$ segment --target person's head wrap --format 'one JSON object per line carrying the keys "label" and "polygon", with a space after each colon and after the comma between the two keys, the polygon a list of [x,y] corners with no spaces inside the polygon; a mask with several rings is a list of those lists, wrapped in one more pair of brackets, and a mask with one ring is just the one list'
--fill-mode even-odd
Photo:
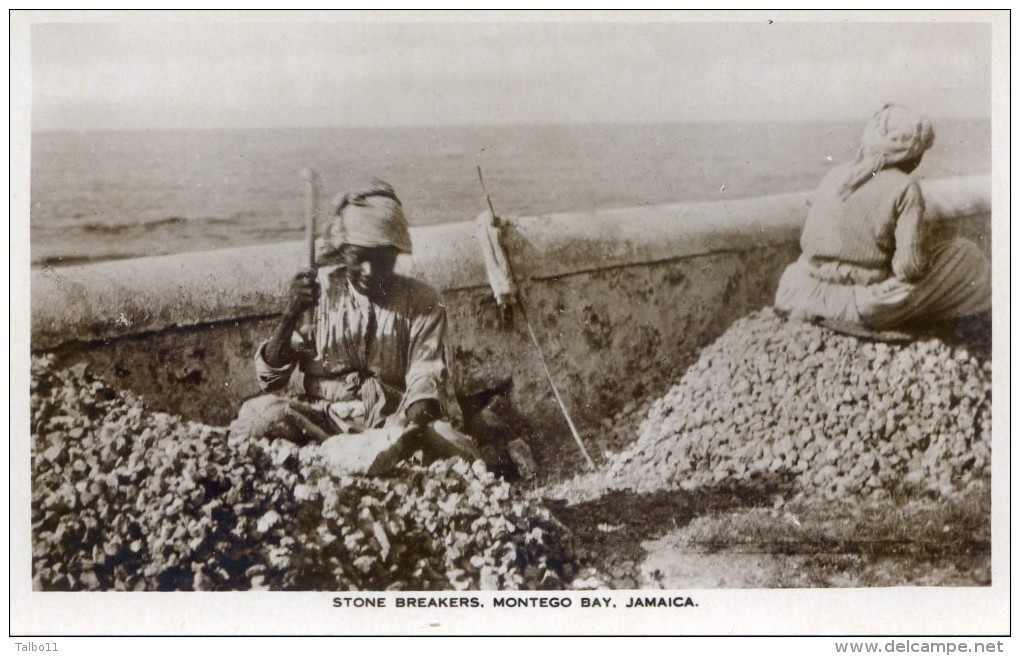
{"label": "person's head wrap", "polygon": [[391,246],[404,253],[412,253],[411,239],[401,203],[391,185],[375,177],[367,183],[356,186],[336,196],[332,202],[332,220],[327,228],[323,241],[324,254],[334,253],[344,245],[351,245],[369,248]]}
{"label": "person's head wrap", "polygon": [[934,132],[929,118],[907,107],[888,103],[871,117],[865,128],[858,153],[847,169],[847,174],[840,190],[842,197],[846,198],[875,174],[885,168],[897,165],[917,158],[933,145]]}

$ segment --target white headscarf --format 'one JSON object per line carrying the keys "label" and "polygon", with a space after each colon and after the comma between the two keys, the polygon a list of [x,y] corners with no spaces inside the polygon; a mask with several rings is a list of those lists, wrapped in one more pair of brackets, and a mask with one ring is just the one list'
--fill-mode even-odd
{"label": "white headscarf", "polygon": [[331,253],[346,244],[369,248],[391,246],[404,253],[412,253],[411,240],[406,219],[403,213],[401,203],[391,185],[375,177],[369,183],[357,186],[333,198],[332,207],[334,217],[327,229],[323,243],[324,252]]}
{"label": "white headscarf", "polygon": [[934,140],[934,132],[929,118],[901,105],[887,104],[870,119],[863,133],[860,150],[847,169],[847,175],[839,191],[844,199],[880,170],[914,159],[930,148]]}

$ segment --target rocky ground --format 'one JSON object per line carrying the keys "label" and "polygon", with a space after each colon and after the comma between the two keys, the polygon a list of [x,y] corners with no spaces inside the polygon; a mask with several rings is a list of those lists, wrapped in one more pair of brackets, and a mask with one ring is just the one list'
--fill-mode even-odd
{"label": "rocky ground", "polygon": [[64,369],[51,355],[34,359],[32,386],[33,492],[33,571],[37,590],[114,589],[500,589],[880,586],[884,585],[987,585],[990,581],[990,359],[986,341],[932,336],[899,344],[865,341],[814,326],[788,322],[766,310],[734,323],[665,394],[630,406],[608,421],[599,442],[616,446],[596,471],[535,490],[517,489],[475,465],[458,460],[403,463],[388,477],[356,477],[333,472],[310,446],[231,440],[228,431],[147,410],[141,400],[110,388],[81,365]]}
{"label": "rocky ground", "polygon": [[581,535],[580,541],[598,552],[609,580],[619,587],[779,587],[861,585],[985,585],[990,581],[990,519],[991,397],[989,336],[979,323],[901,343],[867,341],[803,323],[788,322],[767,309],[738,321],[702,353],[698,361],[663,395],[627,407],[605,423],[603,442],[621,445],[594,471],[547,487],[543,493],[560,518]]}
{"label": "rocky ground", "polygon": [[33,361],[32,396],[32,510],[34,587],[40,590],[239,590],[555,589],[602,585],[579,561],[574,538],[534,496],[527,496],[487,471],[480,461],[440,460],[427,466],[412,458],[381,477],[353,476],[334,471],[313,446],[300,448],[288,442],[232,440],[227,431],[148,410],[138,398],[113,390],[82,366],[61,369],[50,356]]}

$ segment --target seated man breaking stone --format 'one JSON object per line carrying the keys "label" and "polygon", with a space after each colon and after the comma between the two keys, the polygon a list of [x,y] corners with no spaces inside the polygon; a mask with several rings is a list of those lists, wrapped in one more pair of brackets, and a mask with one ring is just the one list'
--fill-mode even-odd
{"label": "seated man breaking stone", "polygon": [[[456,430],[462,423],[461,411],[455,396],[445,348],[447,313],[440,294],[428,284],[393,272],[398,254],[412,252],[411,239],[399,199],[390,184],[375,180],[338,196],[333,202],[334,216],[323,241],[316,270],[301,270],[291,281],[285,311],[273,335],[256,351],[255,366],[262,395],[246,400],[231,430],[251,437],[282,438],[302,444],[341,440],[335,436],[363,433],[416,436],[410,450],[439,451],[426,455],[478,457],[471,440]],[[278,394],[286,387],[296,368],[302,372],[304,394],[296,397]],[[427,428],[443,428],[441,438]]]}

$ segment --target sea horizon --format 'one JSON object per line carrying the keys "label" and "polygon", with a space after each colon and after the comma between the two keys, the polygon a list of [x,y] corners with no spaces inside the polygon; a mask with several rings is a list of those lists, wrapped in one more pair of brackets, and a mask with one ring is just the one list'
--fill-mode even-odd
{"label": "sea horizon", "polygon": [[[412,226],[472,220],[484,206],[475,166],[482,166],[488,190],[499,212],[506,216],[531,216],[568,211],[753,197],[813,189],[829,168],[855,155],[864,121],[856,121],[617,123],[469,126],[310,128],[233,128],[38,132],[31,138],[31,261],[36,264],[96,261],[300,239],[304,229],[302,168],[314,168],[322,177],[324,202],[357,178],[377,175],[394,184]],[[936,142],[915,175],[921,179],[988,173],[991,167],[991,123],[987,118],[935,122]]]}

